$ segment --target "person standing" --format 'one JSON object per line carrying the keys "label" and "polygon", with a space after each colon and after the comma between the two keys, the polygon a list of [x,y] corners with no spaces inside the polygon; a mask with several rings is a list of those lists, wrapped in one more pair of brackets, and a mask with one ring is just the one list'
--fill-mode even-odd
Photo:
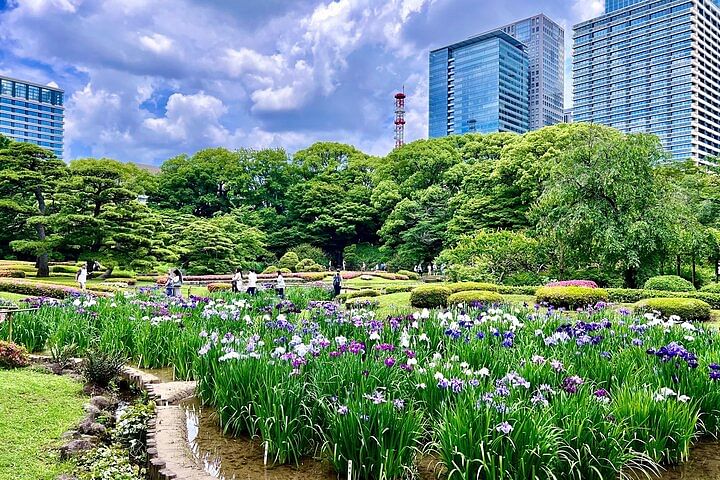
{"label": "person standing", "polygon": [[250,270],[248,274],[248,284],[247,293],[250,295],[256,295],[257,291],[257,277],[256,273],[252,270]]}
{"label": "person standing", "polygon": [[340,271],[338,270],[333,278],[334,297],[336,297],[340,295],[342,284],[342,279]]}
{"label": "person standing", "polygon": [[165,283],[165,290],[166,294],[168,297],[172,297],[174,293],[173,286],[173,271],[172,269],[168,269],[167,279]]}
{"label": "person standing", "polygon": [[345,271],[346,271],[346,262],[343,258],[342,263],[342,270]]}
{"label": "person standing", "polygon": [[241,291],[242,285],[242,272],[241,268],[237,268],[235,273],[232,278],[231,283],[232,291],[233,293],[237,293]]}
{"label": "person standing", "polygon": [[279,297],[284,300],[285,296],[285,281],[280,271],[277,272],[276,287],[276,291]]}
{"label": "person standing", "polygon": [[76,280],[78,283],[83,293],[86,289],[87,273],[87,269],[85,265],[83,265],[78,271],[76,275]]}
{"label": "person standing", "polygon": [[366,264],[364,261],[362,264],[361,271],[364,272],[366,271]]}
{"label": "person standing", "polygon": [[174,269],[172,273],[172,280],[173,296],[178,297],[182,297],[182,293],[181,291],[183,283],[183,275],[179,269]]}

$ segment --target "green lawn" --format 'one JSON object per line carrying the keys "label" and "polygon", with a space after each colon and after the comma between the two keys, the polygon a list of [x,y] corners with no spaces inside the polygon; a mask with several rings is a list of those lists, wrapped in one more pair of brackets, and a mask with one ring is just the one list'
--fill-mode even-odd
{"label": "green lawn", "polygon": [[82,406],[85,401],[81,384],[66,377],[33,372],[26,369],[0,370],[0,480],[50,480],[72,468],[68,463],[60,463],[55,449],[60,445],[60,436],[80,421],[84,414]]}
{"label": "green lawn", "polygon": [[18,294],[5,292],[0,292],[0,299],[9,300],[15,302],[22,300],[28,297],[27,296],[27,295]]}

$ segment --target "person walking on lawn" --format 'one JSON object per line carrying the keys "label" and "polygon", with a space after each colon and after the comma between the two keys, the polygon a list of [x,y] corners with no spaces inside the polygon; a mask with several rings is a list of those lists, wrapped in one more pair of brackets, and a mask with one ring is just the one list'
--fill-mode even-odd
{"label": "person walking on lawn", "polygon": [[335,275],[333,278],[334,297],[336,297],[340,294],[342,286],[342,279],[341,274],[339,270],[337,270]]}
{"label": "person walking on lawn", "polygon": [[276,291],[280,299],[284,300],[285,296],[285,281],[280,271],[277,272],[276,287]]}
{"label": "person walking on lawn", "polygon": [[250,270],[248,276],[248,286],[247,293],[250,295],[256,295],[257,291],[257,277],[256,273],[252,270]]}
{"label": "person walking on lawn", "polygon": [[85,265],[83,265],[78,271],[76,275],[76,280],[78,283],[80,287],[83,292],[86,290],[87,274],[87,269]]}

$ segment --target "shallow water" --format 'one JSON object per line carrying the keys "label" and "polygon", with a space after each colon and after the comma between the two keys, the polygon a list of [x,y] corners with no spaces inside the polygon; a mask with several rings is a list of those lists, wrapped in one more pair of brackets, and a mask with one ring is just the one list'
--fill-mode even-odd
{"label": "shallow water", "polygon": [[151,374],[159,378],[160,382],[164,383],[176,381],[175,380],[173,367],[163,367],[165,368],[150,369],[146,369],[140,368],[139,370],[146,373]]}
{"label": "shallow water", "polygon": [[[221,480],[326,480],[338,478],[327,463],[308,459],[297,468],[286,466],[264,467],[264,450],[259,442],[246,438],[234,438],[223,435],[213,410],[201,406],[198,400],[192,398],[182,402],[181,406],[185,411],[189,446],[197,462],[212,476]],[[655,477],[651,480],[720,480],[720,443],[707,441],[700,443],[692,449],[690,460],[682,465],[666,469],[659,477]],[[428,456],[421,460],[419,476],[421,480],[429,480],[437,477],[433,473],[436,461]],[[636,480],[647,479],[645,475],[635,475]]]}

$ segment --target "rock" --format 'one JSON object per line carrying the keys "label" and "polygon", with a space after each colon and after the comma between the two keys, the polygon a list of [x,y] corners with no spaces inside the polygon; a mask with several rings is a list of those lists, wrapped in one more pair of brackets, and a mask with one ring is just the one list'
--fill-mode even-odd
{"label": "rock", "polygon": [[107,410],[112,404],[111,400],[104,396],[93,396],[89,402],[96,407],[101,410]]}
{"label": "rock", "polygon": [[80,435],[78,431],[76,430],[71,430],[64,432],[61,437],[62,440],[66,441],[78,438],[79,434]]}
{"label": "rock", "polygon": [[95,405],[91,404],[88,403],[83,406],[84,409],[87,414],[87,417],[92,420],[94,420],[101,414],[101,410],[97,407]]}
{"label": "rock", "polygon": [[107,429],[104,425],[93,421],[89,417],[79,425],[79,431],[86,434],[96,436],[101,436],[106,433]]}
{"label": "rock", "polygon": [[[66,460],[93,448],[95,445],[95,443],[87,440],[73,440],[68,443],[60,448],[60,453],[61,459]],[[70,478],[76,478],[74,477],[67,477]]]}

